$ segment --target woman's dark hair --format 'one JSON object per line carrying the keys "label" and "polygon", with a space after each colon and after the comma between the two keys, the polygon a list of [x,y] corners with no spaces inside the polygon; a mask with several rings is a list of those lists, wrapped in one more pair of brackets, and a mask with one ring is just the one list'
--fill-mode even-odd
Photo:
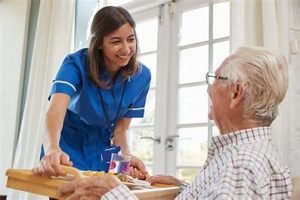
{"label": "woman's dark hair", "polygon": [[138,43],[135,28],[135,23],[128,11],[121,7],[108,6],[99,10],[95,15],[92,22],[91,29],[91,38],[88,51],[88,75],[91,81],[96,85],[102,87],[107,87],[106,81],[100,79],[101,69],[105,68],[104,59],[101,50],[99,50],[99,46],[103,45],[103,40],[105,36],[113,32],[119,28],[126,23],[127,23],[133,28],[136,39],[136,50],[134,54],[131,58],[127,65],[122,68],[120,72],[123,76],[127,79],[138,70],[138,63],[137,59],[138,49]]}

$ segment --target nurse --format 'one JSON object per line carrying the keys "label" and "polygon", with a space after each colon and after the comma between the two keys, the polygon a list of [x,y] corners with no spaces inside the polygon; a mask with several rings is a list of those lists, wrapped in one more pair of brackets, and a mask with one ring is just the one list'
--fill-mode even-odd
{"label": "nurse", "polygon": [[134,21],[128,12],[120,7],[107,6],[101,9],[95,14],[91,27],[91,37],[89,48],[85,48],[66,56],[53,82],[49,97],[50,102],[45,119],[46,131],[44,135],[40,165],[32,170],[36,174],[54,176],[65,174],[59,165],[72,166],[82,170],[108,171],[108,164],[112,153],[120,150],[122,154],[131,155],[131,164],[130,175],[140,178],[145,177],[146,170],[142,161],[131,154],[127,141],[127,132],[132,118],[143,117],[144,113],[145,100],[149,89],[151,76],[148,68],[137,60],[138,52],[138,45]]}

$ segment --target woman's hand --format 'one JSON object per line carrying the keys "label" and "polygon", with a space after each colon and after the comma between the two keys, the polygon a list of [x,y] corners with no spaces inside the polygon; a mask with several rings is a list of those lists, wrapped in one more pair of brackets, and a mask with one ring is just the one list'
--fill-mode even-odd
{"label": "woman's hand", "polygon": [[105,175],[98,177],[96,176],[85,178],[80,179],[73,181],[68,182],[61,187],[59,189],[60,196],[65,196],[63,195],[72,194],[66,199],[69,200],[85,199],[94,200],[98,200],[106,193],[116,187],[120,184],[120,180],[114,176],[110,175]]}
{"label": "woman's hand", "polygon": [[146,179],[146,178],[148,175],[148,173],[144,164],[140,159],[135,156],[131,155],[130,154],[131,158],[130,163],[129,175],[130,175],[135,178],[137,178],[142,180]]}
{"label": "woman's hand", "polygon": [[182,181],[174,177],[166,175],[157,175],[155,176],[151,176],[147,178],[147,181],[151,183],[152,184],[158,183],[163,184],[179,186],[182,184]]}
{"label": "woman's hand", "polygon": [[37,175],[56,176],[61,176],[66,175],[65,173],[59,165],[72,166],[72,162],[70,160],[69,162],[69,157],[66,153],[59,149],[58,150],[54,150],[50,151],[41,159],[40,164],[36,167],[32,169],[32,172]]}

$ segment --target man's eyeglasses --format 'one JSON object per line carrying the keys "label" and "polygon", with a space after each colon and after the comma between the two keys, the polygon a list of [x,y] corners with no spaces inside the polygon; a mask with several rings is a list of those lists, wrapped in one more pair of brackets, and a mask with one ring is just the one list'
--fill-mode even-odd
{"label": "man's eyeglasses", "polygon": [[208,85],[212,85],[216,78],[217,79],[224,80],[228,80],[228,77],[218,76],[214,75],[216,74],[210,73],[208,72],[206,75],[206,82]]}

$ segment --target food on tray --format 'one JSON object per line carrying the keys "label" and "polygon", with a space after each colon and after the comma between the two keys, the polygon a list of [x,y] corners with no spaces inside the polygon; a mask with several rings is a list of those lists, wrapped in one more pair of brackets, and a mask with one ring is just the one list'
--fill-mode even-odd
{"label": "food on tray", "polygon": [[144,186],[148,186],[152,185],[148,182],[135,179],[131,176],[123,173],[114,173],[108,172],[108,173],[101,171],[90,171],[92,170],[85,171],[81,171],[73,167],[63,166],[62,165],[62,169],[66,172],[67,175],[71,175],[76,177],[74,178],[81,178],[93,176],[102,176],[106,174],[109,175],[115,176],[119,178],[119,180],[128,186],[130,185],[132,186],[137,185]]}
{"label": "food on tray", "polygon": [[73,167],[61,165],[61,167],[66,174],[70,174],[76,177],[77,178],[83,178],[84,176],[79,170]]}
{"label": "food on tray", "polygon": [[104,172],[102,171],[84,171],[81,173],[85,176],[101,176],[107,173]]}
{"label": "food on tray", "polygon": [[110,175],[114,175],[119,178],[122,182],[129,182],[133,183],[133,177],[130,176],[122,173],[118,173],[116,174],[108,172],[108,173],[101,171],[84,171],[81,173],[85,176],[102,176],[106,174]]}
{"label": "food on tray", "polygon": [[128,182],[133,183],[133,177],[130,176],[125,174],[120,173],[115,175],[123,182]]}

